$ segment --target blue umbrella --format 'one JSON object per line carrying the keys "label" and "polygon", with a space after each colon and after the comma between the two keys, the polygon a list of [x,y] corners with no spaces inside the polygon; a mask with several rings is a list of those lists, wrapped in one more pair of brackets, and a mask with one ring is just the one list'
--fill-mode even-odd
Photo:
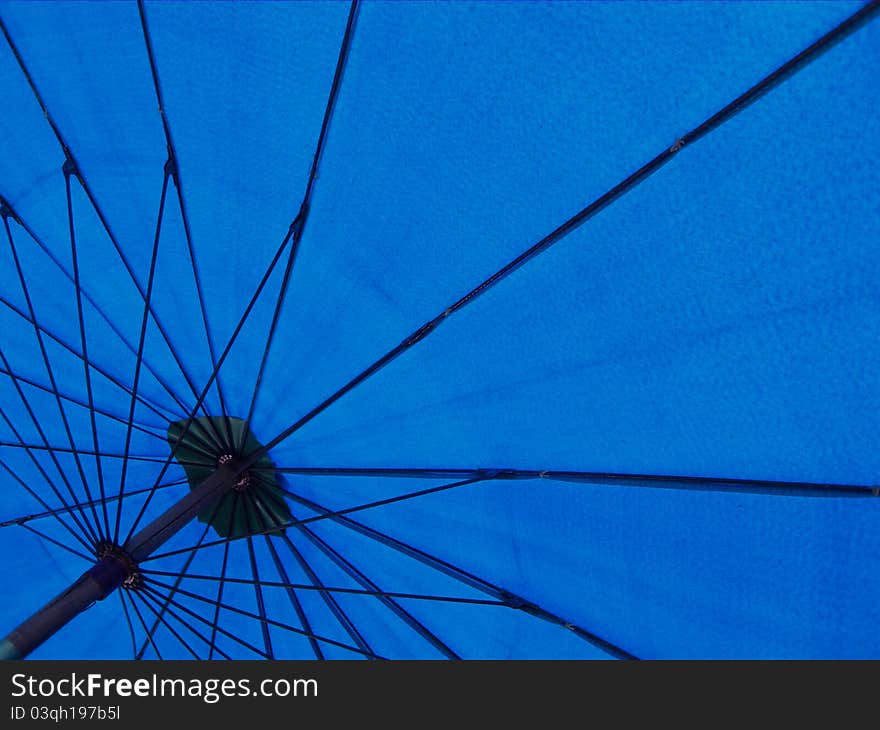
{"label": "blue umbrella", "polygon": [[756,658],[877,657],[880,592],[877,420],[880,349],[880,95],[878,3],[358,3],[2,2],[0,65],[2,155],[0,159],[0,465],[2,469],[2,656],[135,658]]}

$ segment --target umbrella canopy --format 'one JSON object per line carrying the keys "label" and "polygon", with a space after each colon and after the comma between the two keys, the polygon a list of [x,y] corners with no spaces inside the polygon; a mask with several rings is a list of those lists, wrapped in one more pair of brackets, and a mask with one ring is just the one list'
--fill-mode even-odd
{"label": "umbrella canopy", "polygon": [[876,3],[417,3],[3,2],[0,50],[2,235],[0,239],[0,456],[3,465],[0,624],[11,628],[103,557],[131,559],[133,535],[217,472],[229,470],[229,491],[128,571],[123,585],[41,646],[38,657],[461,658],[877,657],[880,610],[880,452],[877,448],[880,242],[880,25]]}

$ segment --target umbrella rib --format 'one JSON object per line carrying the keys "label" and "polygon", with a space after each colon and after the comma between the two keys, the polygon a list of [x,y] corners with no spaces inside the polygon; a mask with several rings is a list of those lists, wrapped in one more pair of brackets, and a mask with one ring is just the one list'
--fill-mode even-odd
{"label": "umbrella rib", "polygon": [[[181,618],[180,614],[167,606],[168,598],[159,592],[146,585],[144,595],[149,596],[158,603],[161,599],[165,600],[164,611],[189,631],[204,642],[210,645],[210,641],[199,631],[195,628],[193,624]],[[208,648],[214,650],[227,660],[232,660],[231,656],[218,647],[212,645]],[[201,657],[196,658],[201,659]]]}
{"label": "umbrella rib", "polygon": [[[51,331],[44,325],[32,318],[9,301],[4,297],[0,296],[0,303],[23,319],[37,327],[48,337],[80,360],[84,359],[82,353]],[[88,364],[97,372],[128,395],[131,395],[131,389],[105,369],[91,360]],[[152,402],[146,396],[139,395],[138,400],[155,414],[169,422],[173,420],[161,411],[165,408]]]}
{"label": "umbrella rib", "polygon": [[[127,595],[137,616],[145,634],[148,638],[150,644],[152,645],[158,659],[162,660],[163,658],[149,631],[145,621],[132,596],[133,591],[126,589],[120,592],[121,595]],[[136,652],[133,659],[137,660],[138,658]]]}
{"label": "umbrella rib", "polygon": [[[289,577],[284,566],[270,537],[267,534],[264,538],[279,577],[284,584],[289,584],[283,586],[290,602],[297,616],[304,631],[312,633],[312,628],[305,611],[297,595],[294,586],[290,584]],[[322,660],[325,658],[321,649],[320,645],[311,635],[308,639],[310,646],[317,660]],[[263,583],[263,585],[269,585],[268,581]]]}
{"label": "umbrella rib", "polygon": [[[321,595],[326,605],[354,643],[370,655],[374,653],[372,648],[332,595],[325,590],[321,590]],[[323,587],[323,583],[301,553],[296,548],[291,541],[286,531],[282,531],[279,535],[295,558],[303,571],[308,577],[314,587]],[[287,574],[279,558],[269,535],[265,535],[279,570],[279,576],[283,576],[283,580],[288,581]],[[253,495],[256,503],[263,513],[270,513],[258,492],[254,490]],[[301,618],[302,626],[311,632],[311,627],[307,627],[308,622],[304,609]],[[292,599],[296,597],[293,589],[287,589]],[[310,640],[319,654],[320,649],[314,640]]]}
{"label": "umbrella rib", "polygon": [[[76,504],[69,506],[52,509],[46,506],[46,511],[21,516],[5,520],[0,522],[0,528],[21,524],[69,512],[75,508],[90,505],[86,504]],[[186,478],[169,482],[160,485],[160,489],[169,488],[175,486],[179,486],[188,482]],[[144,488],[139,490],[134,490],[127,493],[124,498],[130,498],[148,492],[151,488]],[[103,501],[112,502],[119,499],[118,495],[111,495],[97,502]]]}
{"label": "umbrella rib", "polygon": [[[251,572],[254,580],[253,586],[258,612],[260,619],[260,624],[264,647],[266,653],[270,659],[275,659],[269,628],[266,615],[264,599],[261,587],[259,583],[259,574],[252,536],[248,534],[246,541]],[[245,519],[248,526],[248,532],[252,532],[250,504],[245,500]]]}
{"label": "umbrella rib", "polygon": [[[36,234],[33,230],[5,199],[0,196],[0,210],[5,210],[8,214],[17,224],[72,284],[76,286],[73,274],[68,271],[55,255]],[[80,286],[82,297],[87,301],[120,341],[132,354],[136,354],[135,348],[84,287]],[[183,400],[149,362],[145,360],[143,365],[175,402],[182,412],[186,413],[186,406]],[[46,327],[37,323],[41,330],[76,356],[82,359],[83,354],[48,331]],[[0,298],[3,304],[20,316],[33,323],[31,319],[4,298]],[[94,363],[90,362],[91,367],[120,387],[124,387]]]}
{"label": "umbrella rib", "polygon": [[[237,643],[253,652],[264,659],[268,659],[264,652],[253,645],[219,626],[215,625],[216,631],[231,639]],[[210,626],[211,624],[208,620],[169,597],[168,598],[169,603],[176,608],[199,621]],[[156,582],[154,581],[150,586],[145,586],[146,589],[157,595],[165,596],[155,588]],[[222,653],[219,648],[215,648],[216,651]],[[224,604],[219,604],[226,608],[228,607]],[[180,594],[184,591],[178,591]]]}
{"label": "umbrella rib", "polygon": [[[194,551],[187,557],[181,570],[177,575],[173,588],[171,590],[171,598],[175,594],[186,572],[190,567],[196,554]],[[220,506],[223,500],[218,500],[214,505],[209,522],[205,526],[199,540],[200,545],[203,542],[211,527],[210,523],[216,516]],[[139,659],[143,654],[146,649],[146,641],[141,646],[139,652]],[[167,600],[162,607],[161,613],[164,613],[168,606]],[[152,631],[156,631],[157,623],[154,623]]]}
{"label": "umbrella rib", "polygon": [[323,582],[302,554],[293,543],[287,533],[283,531],[281,538],[308,578],[314,588],[318,590],[325,604],[353,641],[364,650],[373,653],[372,648],[337,601],[331,592],[327,591]]}
{"label": "umbrella rib", "polygon": [[[255,620],[260,621],[260,616],[240,608],[223,603],[218,604],[210,598],[179,588],[178,594],[212,605],[220,605],[223,609]],[[329,644],[360,654],[365,654],[362,650],[358,648],[333,639],[316,634],[312,634],[317,640]],[[299,635],[306,635],[305,631],[289,625],[267,617],[265,620],[268,624]],[[149,584],[168,589],[168,584],[152,579]],[[172,605],[180,607],[176,602],[172,601]],[[260,651],[261,655],[268,657],[264,652]],[[373,658],[384,658],[374,655]]]}
{"label": "umbrella rib", "polygon": [[538,470],[507,468],[408,468],[270,467],[252,466],[251,471],[272,472],[310,476],[377,477],[402,478],[427,478],[432,479],[454,477],[463,478],[493,471],[496,479],[522,480],[541,479],[556,481],[572,481],[599,485],[603,484],[636,487],[760,494],[776,496],[825,497],[856,497],[877,496],[879,485],[769,480],[691,475],[657,474],[562,470]]}
{"label": "umbrella rib", "polygon": [[89,556],[59,540],[51,537],[30,525],[26,523],[22,523],[20,526],[41,538],[72,554],[85,560],[90,563],[94,563],[94,556]]}
{"label": "umbrella rib", "polygon": [[[509,606],[523,611],[531,615],[572,631],[575,635],[612,656],[621,659],[638,659],[635,655],[599,636],[543,608],[539,605],[441,559],[378,530],[345,516],[338,516],[331,519],[350,529],[396,550],[463,583],[505,602]],[[288,496],[309,509],[317,512],[330,513],[331,510],[292,492],[288,492]]]}
{"label": "umbrella rib", "polygon": [[317,170],[322,156],[328,131],[346,66],[354,34],[355,26],[361,0],[351,0],[345,28],[338,55],[330,92],[325,108],[319,135],[312,161],[302,207],[308,208],[317,174]]}
{"label": "umbrella rib", "polygon": [[[158,484],[173,459],[181,442],[189,430],[194,417],[201,405],[214,380],[218,377],[221,368],[239,333],[276,265],[284,249],[293,237],[298,227],[299,216],[297,216],[289,228],[286,235],[258,285],[257,288],[217,362],[210,377],[202,392],[197,399],[196,406],[190,414],[184,427],[177,439],[165,464],[157,477]],[[143,509],[129,532],[129,538],[143,515]],[[144,511],[151,500],[149,496],[144,506]],[[350,20],[354,17],[350,11]]]}
{"label": "umbrella rib", "polygon": [[402,621],[448,659],[456,660],[462,658],[422,623],[398,603],[370,579],[349,560],[303,524],[309,520],[298,520],[294,525],[299,531],[352,578],[367,590]]}
{"label": "umbrella rib", "polygon": [[[0,209],[5,208],[11,218],[27,233],[29,237],[72,284],[76,285],[74,277],[64,266],[22,217],[0,195]],[[84,299],[90,303],[92,307],[119,340],[134,356],[137,352],[136,348],[98,304],[85,288],[81,286],[80,290]],[[162,377],[150,362],[145,357],[142,365],[162,387],[184,415],[188,410],[184,399],[180,397],[166,379]],[[73,347],[64,342],[38,323],[41,330],[76,356],[82,358],[82,354]],[[126,389],[123,385],[91,361],[91,367],[122,389]],[[0,302],[27,320],[31,321],[27,316],[3,298],[0,298]],[[146,405],[152,408],[146,400],[139,398]],[[64,164],[70,170],[70,165]]]}
{"label": "umbrella rib", "polygon": [[[217,362],[215,343],[209,324],[206,305],[193,244],[189,219],[182,188],[177,154],[167,115],[150,33],[144,3],[138,0],[138,8],[143,37],[165,139],[169,157],[172,161],[172,177],[183,225],[188,256],[190,261],[200,309],[200,314],[206,337],[212,368],[216,368]],[[233,443],[233,437],[221,381],[218,374],[217,383],[217,390],[226,428],[227,443],[231,447]]]}
{"label": "umbrella rib", "polygon": [[[220,605],[219,605],[222,600],[225,586],[225,580],[227,572],[230,544],[228,539],[224,546],[219,585],[217,595],[217,605],[214,612],[211,637],[211,645],[208,658],[212,659],[217,636],[217,628],[219,623]],[[239,492],[234,492],[227,533],[231,535],[237,514],[239,503]]]}
{"label": "umbrella rib", "polygon": [[66,161],[72,168],[79,183],[96,213],[118,256],[141,297],[146,302],[148,314],[153,320],[169,351],[185,379],[195,395],[197,391],[183,364],[165,328],[157,314],[146,300],[147,296],[132,267],[110,226],[106,217],[59,128],[51,115],[21,54],[14,42],[1,16],[0,19],[0,29],[14,57],[55,137],[65,156]]}
{"label": "umbrella rib", "polygon": [[[300,520],[294,525],[303,525],[343,516],[348,514],[390,505],[396,503],[475,484],[492,479],[492,476],[479,475],[474,477],[444,484],[391,497],[373,501],[310,517]],[[285,495],[292,496],[292,492],[284,488],[280,488]]]}
{"label": "umbrella rib", "polygon": [[[158,600],[149,589],[137,591],[136,593],[151,612],[156,617],[158,622],[170,631],[173,636],[182,644],[195,660],[200,660],[200,656],[193,649],[159,612],[151,605],[154,601],[158,603]],[[188,626],[183,621],[183,626]]]}
{"label": "umbrella rib", "polygon": [[[77,498],[61,466],[56,453],[52,450],[28,400],[25,396],[18,383],[13,377],[12,381],[15,388],[48,453],[71,497],[73,503],[77,503]],[[67,501],[34,454],[32,449],[23,443],[21,434],[7,415],[4,409],[0,406],[0,415],[12,431],[18,444],[22,445],[29,457],[54,493],[64,506],[69,506]],[[78,529],[94,540],[94,533],[85,527],[88,523],[84,509],[79,509],[83,522],[72,511],[70,514]],[[8,369],[9,365],[1,346],[0,349],[0,359]]]}
{"label": "umbrella rib", "polygon": [[[74,221],[69,169],[65,166],[64,171],[69,233],[70,240],[80,340],[83,357],[83,368],[88,400],[88,406],[93,443],[95,454],[94,458],[99,486],[103,519],[104,535],[108,535],[110,530],[105,487],[98,435],[90,368],[88,364],[89,358],[82,300],[82,294],[76,240],[76,232]],[[55,393],[60,402],[60,394],[56,388]]]}
{"label": "umbrella rib", "polygon": [[[76,453],[87,456],[94,456],[96,452],[85,449],[79,449],[75,451],[67,447],[61,447],[54,445],[42,445],[20,442],[16,443],[10,442],[0,442],[0,447],[29,449],[61,453]],[[164,463],[164,458],[160,456],[129,454],[127,458],[131,461],[138,461],[158,463]],[[213,459],[199,461],[179,460],[178,464],[184,466],[214,467],[215,463]],[[125,459],[125,454],[102,451],[97,454],[106,459]],[[99,504],[99,500],[93,499],[94,504]],[[81,503],[88,506],[90,502]]]}
{"label": "umbrella rib", "polygon": [[[330,519],[334,520],[353,513],[385,506],[395,503],[409,500],[493,479],[495,478],[490,471],[478,476],[404,494],[360,504],[334,511],[325,510],[326,514],[317,515],[299,520],[292,520],[253,534],[270,534],[275,531],[294,527],[298,527]],[[226,540],[215,540],[200,545],[172,550],[162,553],[157,553],[144,558],[144,562],[185,553],[222,544]],[[292,498],[299,499],[298,495],[284,488],[279,487],[280,491]],[[239,537],[231,540],[243,539]]]}
{"label": "umbrella rib", "polygon": [[[199,396],[193,409],[189,414],[181,431],[176,438],[171,450],[156,479],[156,484],[159,483],[174,459],[180,446],[189,432],[196,415],[207,393],[219,372],[237,338],[280,258],[292,235],[289,229],[263,276],[235,328],[207,382]],[[133,534],[153,496],[149,495],[140,513],[131,527],[125,541],[126,543]]]}
{"label": "umbrella rib", "polygon": [[[308,591],[319,591],[324,590],[330,593],[336,593],[374,597],[383,596],[394,598],[420,600],[444,603],[458,603],[472,605],[500,606],[510,608],[509,603],[496,599],[482,599],[454,596],[393,591],[379,591],[336,586],[324,586],[320,588],[313,585],[290,582],[286,572],[282,581],[260,580],[259,584],[264,587],[279,588]],[[214,575],[185,573],[185,579],[219,582],[220,578]],[[169,571],[141,570],[143,574],[170,577],[176,577],[178,573]],[[225,582],[247,585],[252,585],[255,581],[245,578],[236,578],[226,576]]]}
{"label": "umbrella rib", "polygon": [[545,251],[641,183],[664,165],[686,146],[694,143],[727,121],[863,25],[880,9],[880,0],[875,0],[859,10],[696,127],[689,131],[634,172],[571,217],[423,325],[271,440],[251,454],[243,468],[247,468],[262,456],[301,428],[349,392],[428,336],[451,315],[461,310],[526,263]]}
{"label": "umbrella rib", "polygon": [[309,528],[301,524],[296,524],[297,530],[355,581],[364,588],[374,592],[376,598],[399,619],[422,638],[447,659],[455,660],[462,659],[456,652],[438,637],[420,621],[392,598],[387,596],[384,591],[338,551],[317,535]]}
{"label": "umbrella rib", "polygon": [[[81,544],[88,550],[92,550],[92,546],[60,516],[60,510],[52,510],[44,499],[21,478],[4,460],[0,459],[0,466],[32,497],[36,500]],[[73,507],[67,504],[57,488],[48,476],[40,463],[28,452],[32,460],[53,491],[65,507],[65,511],[70,514],[78,529],[83,529],[76,516],[72,511]],[[4,412],[0,407],[0,414],[7,423],[11,425]]]}
{"label": "umbrella rib", "polygon": [[[154,238],[152,249],[146,294],[143,314],[139,332],[137,355],[132,383],[132,396],[130,400],[128,420],[124,445],[124,455],[120,477],[119,492],[120,498],[124,493],[132,431],[131,424],[133,420],[137,403],[136,396],[139,384],[143,354],[146,339],[146,335],[156,267],[169,178],[169,167],[166,166],[163,176],[163,180]],[[114,531],[114,543],[118,543],[121,514],[121,503],[117,510]]]}
{"label": "umbrella rib", "polygon": [[[89,500],[93,498],[75,443],[68,419],[59,394],[55,377],[40,329],[34,324],[33,328],[39,347],[43,364],[51,386],[55,402],[59,412],[67,439],[73,452],[74,459],[84,492]],[[31,319],[36,323],[36,316],[30,292],[12,235],[7,211],[3,211],[2,216],[8,242],[19,281]],[[93,514],[95,522],[94,527],[83,510],[83,520],[93,538],[97,542],[103,536],[97,512]],[[72,487],[65,477],[65,483],[70,490],[72,499],[76,502],[77,498],[73,492]],[[4,356],[4,364],[9,365]]]}
{"label": "umbrella rib", "polygon": [[137,660],[137,642],[134,628],[128,607],[125,598],[125,591],[117,591],[118,596],[124,613],[129,630],[132,644],[132,658]]}
{"label": "umbrella rib", "polygon": [[[0,374],[6,375],[10,377],[14,377],[32,387],[48,393],[52,392],[50,387],[27,377],[19,373],[13,373],[0,365]],[[164,442],[165,437],[151,430],[154,426],[140,422],[133,423],[133,428]],[[67,402],[85,409],[89,408],[88,404],[67,393],[59,392],[60,397]],[[95,407],[95,412],[100,415],[117,422],[126,423],[126,419],[116,414],[110,412],[99,407]]]}
{"label": "umbrella rib", "polygon": [[284,274],[275,305],[272,319],[262,355],[247,414],[246,422],[251,423],[258,398],[263,377],[287,291],[291,274],[309,213],[313,189],[339,91],[344,74],[353,37],[359,6],[359,0],[352,0],[350,6],[346,24],[338,55],[332,83],[326,104],[301,206],[293,224],[295,228]]}

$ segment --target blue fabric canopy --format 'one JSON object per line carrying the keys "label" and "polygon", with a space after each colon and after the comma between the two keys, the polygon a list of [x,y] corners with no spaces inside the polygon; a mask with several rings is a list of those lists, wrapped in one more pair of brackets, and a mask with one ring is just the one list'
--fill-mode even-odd
{"label": "blue fabric canopy", "polygon": [[880,408],[880,30],[876,3],[846,2],[367,2],[2,2],[0,182],[5,230],[0,233],[1,626],[11,628],[87,570],[100,546],[125,539],[188,492],[186,473],[168,437],[168,424],[212,416],[210,459],[236,450],[221,416],[243,419],[269,458],[293,520],[282,529],[229,540],[195,520],[140,566],[139,582],[96,604],[36,651],[34,657],[171,658],[863,658],[880,656],[880,477],[877,431]]}

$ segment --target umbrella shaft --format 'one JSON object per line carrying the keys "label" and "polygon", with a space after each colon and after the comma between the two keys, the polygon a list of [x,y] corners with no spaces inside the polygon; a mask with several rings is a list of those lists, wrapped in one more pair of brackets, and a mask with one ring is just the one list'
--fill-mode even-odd
{"label": "umbrella shaft", "polygon": [[24,658],[74,618],[97,601],[104,599],[137,573],[137,563],[150,555],[193,519],[201,510],[217,501],[233,487],[237,478],[238,465],[230,463],[219,467],[211,476],[193,489],[156,519],[133,536],[123,548],[107,546],[94,565],[79,577],[74,583],[7,635],[0,643],[0,660]]}
{"label": "umbrella shaft", "polygon": [[97,601],[102,599],[119,587],[128,575],[128,571],[123,563],[113,558],[103,558],[76,580],[73,584],[11,632],[0,644],[0,659],[18,659],[26,656],[76,616]]}

